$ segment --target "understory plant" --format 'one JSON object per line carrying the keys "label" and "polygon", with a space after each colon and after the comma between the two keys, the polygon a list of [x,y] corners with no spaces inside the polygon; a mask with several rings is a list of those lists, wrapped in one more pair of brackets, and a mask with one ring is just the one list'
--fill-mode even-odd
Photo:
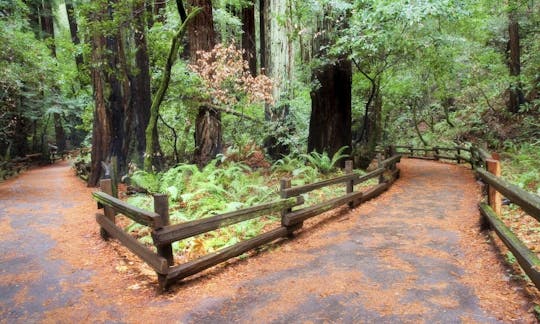
{"label": "understory plant", "polygon": [[[302,156],[285,156],[266,169],[253,169],[241,162],[234,161],[220,156],[201,169],[192,164],[180,164],[164,172],[158,173],[150,173],[143,171],[136,171],[131,177],[132,185],[143,188],[150,193],[165,193],[169,195],[169,210],[172,224],[195,220],[248,207],[259,204],[280,199],[279,192],[279,182],[281,178],[291,178],[293,186],[316,182],[331,177],[340,175],[341,171],[334,168],[337,160],[345,156],[340,149],[331,160],[322,154],[319,160],[312,158],[315,163],[306,161]],[[201,235],[174,243],[173,248],[178,255],[185,257],[192,257],[219,249],[258,235],[268,226],[276,223],[280,220],[278,212],[226,227]],[[307,206],[344,193],[344,185],[338,185],[339,188],[328,187],[303,195]],[[136,235],[141,242],[152,244],[149,230],[143,226],[133,222],[125,229]],[[152,210],[152,196],[145,194],[138,194],[128,198],[128,203],[148,210]]]}

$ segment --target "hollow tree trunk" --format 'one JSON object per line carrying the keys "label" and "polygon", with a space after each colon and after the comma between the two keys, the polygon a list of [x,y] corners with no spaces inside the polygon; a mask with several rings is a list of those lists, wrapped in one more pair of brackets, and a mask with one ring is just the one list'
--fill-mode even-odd
{"label": "hollow tree trunk", "polygon": [[343,59],[333,64],[328,64],[321,67],[313,72],[313,79],[316,79],[320,84],[319,88],[311,92],[312,108],[310,120],[308,143],[308,151],[326,152],[331,156],[343,146],[351,146],[351,98],[352,68],[350,60]]}

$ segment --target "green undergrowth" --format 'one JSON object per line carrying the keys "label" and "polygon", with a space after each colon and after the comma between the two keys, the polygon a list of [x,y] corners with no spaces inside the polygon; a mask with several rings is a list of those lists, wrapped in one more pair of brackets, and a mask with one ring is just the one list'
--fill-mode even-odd
{"label": "green undergrowth", "polygon": [[[324,154],[314,154],[307,156],[285,156],[268,168],[253,169],[241,162],[229,161],[221,157],[213,161],[201,170],[193,164],[181,164],[164,172],[154,174],[141,171],[135,172],[131,178],[132,184],[146,189],[150,193],[165,193],[169,195],[169,207],[171,224],[195,220],[281,199],[279,195],[280,178],[291,178],[292,187],[320,181],[344,174],[336,165],[339,160],[336,156],[344,157],[340,150],[332,159]],[[190,258],[222,248],[253,237],[271,227],[277,226],[280,222],[280,213],[274,213],[226,227],[204,234],[174,243],[173,250],[180,258]],[[303,207],[345,194],[345,184],[339,184],[313,191],[303,195],[305,202]],[[152,211],[153,201],[151,194],[138,194],[128,198],[128,203]],[[149,230],[140,224],[132,223],[125,229],[137,236],[140,241],[148,244],[152,243]]]}
{"label": "green undergrowth", "polygon": [[540,141],[533,143],[529,143],[517,145],[506,145],[507,147],[504,154],[502,154],[502,176],[511,182],[528,191],[540,195]]}

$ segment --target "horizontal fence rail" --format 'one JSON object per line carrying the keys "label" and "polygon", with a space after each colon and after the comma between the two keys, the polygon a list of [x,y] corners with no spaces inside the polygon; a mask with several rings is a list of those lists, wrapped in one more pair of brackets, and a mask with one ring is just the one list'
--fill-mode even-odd
{"label": "horizontal fence rail", "polygon": [[[348,204],[351,208],[379,195],[388,189],[399,176],[399,169],[395,166],[400,160],[400,155],[394,155],[384,159],[379,155],[377,169],[361,176],[353,172],[352,161],[345,161],[345,175],[307,185],[291,187],[291,179],[282,179],[280,193],[281,199],[231,212],[191,221],[170,225],[169,221],[168,200],[166,195],[154,195],[154,212],[146,211],[130,205],[113,196],[111,179],[101,180],[101,191],[93,193],[93,197],[98,203],[98,208],[104,208],[104,214],[97,214],[96,219],[101,229],[101,233],[104,239],[111,237],[118,239],[121,243],[153,268],[158,275],[158,288],[161,292],[174,282],[196,274],[204,270],[258,247],[282,238],[290,237],[303,226],[303,221],[340,206]],[[172,243],[212,231],[244,221],[277,212],[281,213],[281,225],[260,235],[179,265],[175,265],[172,250]],[[122,214],[140,224],[148,226],[152,229],[151,234],[156,252],[143,245],[122,229],[115,225],[116,214]],[[337,184],[344,184],[346,193],[341,196],[304,208],[292,210],[304,204],[303,194]],[[354,186],[378,177],[378,183],[364,192],[354,190]]]}

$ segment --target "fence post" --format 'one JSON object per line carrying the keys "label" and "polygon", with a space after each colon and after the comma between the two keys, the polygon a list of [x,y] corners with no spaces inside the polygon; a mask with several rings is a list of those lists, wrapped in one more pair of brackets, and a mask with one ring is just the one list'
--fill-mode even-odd
{"label": "fence post", "polygon": [[[382,166],[382,159],[381,154],[377,154],[377,168],[381,168]],[[379,184],[383,183],[384,181],[384,177],[382,173],[379,177]]]}
{"label": "fence post", "polygon": [[[161,216],[161,225],[157,228],[164,227],[170,225],[168,198],[168,194],[154,194],[154,211]],[[172,248],[172,244],[169,244],[162,245],[156,245],[157,254],[162,257],[166,259],[169,267],[174,265],[174,260]],[[158,274],[158,292],[161,293],[165,291],[167,284],[167,274]]]}
{"label": "fence post", "polygon": [[439,160],[440,150],[439,152],[439,147],[435,147],[433,148],[435,155],[435,160],[439,161],[437,160]]}
{"label": "fence post", "polygon": [[[152,197],[154,198],[154,211],[161,216],[161,227],[165,227],[170,225],[168,199],[168,194],[156,194]],[[174,261],[172,249],[172,244],[169,244],[163,245],[156,245],[158,255],[162,256],[168,261],[168,265],[171,266],[174,264]]]}
{"label": "fence post", "polygon": [[[101,180],[100,181],[100,190],[105,193],[112,196],[113,192],[112,184],[112,180],[110,179],[103,179]],[[113,208],[108,206],[104,206],[104,213],[105,217],[114,223],[115,223],[115,212]],[[106,240],[110,237],[104,228],[100,228],[100,234],[103,239]]]}
{"label": "fence post", "polygon": [[[348,174],[353,174],[353,161],[351,160],[346,160],[345,163],[345,173]],[[355,180],[351,179],[346,182],[346,193],[348,194],[353,192],[354,190],[354,181]],[[352,201],[348,204],[350,208],[353,208],[354,206],[354,202]]]}
{"label": "fence post", "polygon": [[460,164],[461,162],[460,156],[461,152],[461,150],[458,146],[456,149],[457,149],[456,160],[457,160],[457,164]]}
{"label": "fence post", "polygon": [[[291,188],[291,179],[289,178],[282,178],[280,181],[280,195],[282,199],[286,198],[284,191],[286,189]],[[303,222],[301,222],[291,226],[285,226],[287,229],[288,233],[288,237],[291,238],[294,236],[294,231],[299,229],[303,226]],[[293,210],[292,209],[292,208],[285,208],[281,210],[281,215],[282,225],[283,227],[284,217]]]}
{"label": "fence post", "polygon": [[[501,212],[502,198],[500,193],[495,189],[488,185],[488,202],[491,207],[496,214],[500,216]],[[494,159],[487,159],[486,161],[487,167],[487,171],[491,173],[497,177],[500,177],[501,173],[501,167],[499,161]]]}
{"label": "fence post", "polygon": [[408,148],[410,152],[410,157],[413,157],[414,155],[414,151],[412,146],[409,146]]}

